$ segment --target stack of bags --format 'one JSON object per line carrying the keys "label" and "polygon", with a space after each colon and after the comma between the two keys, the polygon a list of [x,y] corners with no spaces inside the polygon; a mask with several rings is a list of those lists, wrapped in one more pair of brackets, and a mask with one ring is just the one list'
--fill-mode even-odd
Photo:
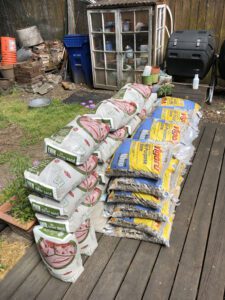
{"label": "stack of bags", "polygon": [[106,171],[107,175],[112,176],[108,190],[109,194],[105,205],[104,214],[106,217],[110,217],[107,224],[104,229],[105,233],[112,236],[133,238],[158,243],[169,246],[170,236],[172,226],[174,218],[175,208],[177,204],[186,167],[189,164],[194,153],[193,141],[198,135],[198,125],[201,115],[199,111],[201,107],[196,103],[178,98],[167,97],[158,100],[157,106],[151,117],[145,119],[130,139],[126,139],[120,146],[115,153],[110,165]]}
{"label": "stack of bags", "polygon": [[[81,254],[91,255],[97,247],[97,243],[93,221],[97,219],[92,217],[100,199],[104,199],[104,195],[109,179],[105,175],[105,171],[108,165],[108,161],[125,138],[131,135],[144,116],[149,115],[157,98],[151,94],[151,88],[136,84],[130,84],[121,89],[117,95],[110,99],[102,101],[98,107],[95,114],[90,115],[78,116],[66,126],[50,137],[45,139],[45,150],[51,157],[24,172],[26,186],[35,193],[29,195],[30,202],[40,225],[34,228],[34,236],[41,256],[52,275],[64,281],[75,282],[83,270]],[[99,215],[99,209],[96,214]]]}

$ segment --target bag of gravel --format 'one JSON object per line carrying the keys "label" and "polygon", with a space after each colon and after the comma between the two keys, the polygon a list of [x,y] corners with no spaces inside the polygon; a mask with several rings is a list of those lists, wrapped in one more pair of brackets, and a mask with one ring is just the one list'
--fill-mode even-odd
{"label": "bag of gravel", "polygon": [[156,119],[150,118],[146,118],[141,124],[134,134],[132,138],[135,140],[140,140],[152,142],[165,144],[166,143],[172,143],[173,145],[177,144],[181,144],[185,146],[187,145],[191,145],[194,139],[198,137],[198,132],[186,124],[169,123],[163,120]]}
{"label": "bag of gravel", "polygon": [[[145,233],[141,231],[139,231],[135,229],[128,228],[116,226],[114,226],[107,224],[104,229],[104,234],[111,236],[122,238],[130,238],[144,241],[149,242],[161,244],[166,246],[169,247],[170,233],[171,230],[165,231],[165,232],[162,239],[157,238],[151,235]],[[171,222],[170,225],[172,225]]]}
{"label": "bag of gravel", "polygon": [[142,122],[142,123],[136,131],[132,137],[134,140],[145,141],[154,143],[158,143],[164,145],[170,144],[172,148],[170,149],[175,157],[186,164],[190,164],[191,159],[193,156],[195,148],[192,144],[193,140],[198,137],[198,132],[190,127],[186,125],[181,125],[173,123],[168,123],[164,121],[156,119],[149,118]]}
{"label": "bag of gravel", "polygon": [[186,110],[187,111],[192,111],[196,113],[201,117],[201,112],[200,114],[201,107],[200,105],[190,100],[183,99],[181,98],[177,98],[166,96],[167,97],[160,98],[158,99],[157,104],[159,106],[164,107],[177,109],[177,108]]}
{"label": "bag of gravel", "polygon": [[168,246],[169,246],[170,236],[171,233],[174,216],[174,215],[170,216],[170,217],[169,221],[165,222],[160,222],[148,219],[134,218],[113,218],[109,219],[108,223],[111,225],[116,226],[128,228],[140,231],[152,236],[155,238],[155,242],[158,243]]}
{"label": "bag of gravel", "polygon": [[152,195],[147,194],[139,192],[134,192],[124,191],[114,190],[109,193],[107,200],[107,203],[112,204],[118,203],[133,204],[141,205],[147,207],[151,208],[160,209],[162,206],[162,202],[159,198]]}
{"label": "bag of gravel", "polygon": [[145,142],[135,141],[131,139],[126,139],[119,147],[115,153],[113,157],[110,166],[106,169],[106,174],[110,176],[116,176],[139,177],[143,177],[157,179],[162,178],[162,177],[169,162],[171,155],[169,146],[167,146],[151,143]]}
{"label": "bag of gravel", "polygon": [[39,165],[30,168],[24,172],[25,182],[26,186],[34,191],[55,199],[55,200],[60,201],[66,196],[66,194],[77,186],[96,168],[98,161],[97,157],[95,155],[91,155],[84,164],[80,166],[76,166],[69,164],[64,161],[60,159],[48,159],[41,161]]}
{"label": "bag of gravel", "polygon": [[159,107],[153,112],[152,117],[154,119],[158,119],[166,121],[168,123],[173,123],[181,125],[185,125],[190,126],[190,127],[198,132],[198,127],[200,120],[200,116],[199,116],[195,113],[192,111],[188,111],[180,109],[167,108],[161,107]]}
{"label": "bag of gravel", "polygon": [[45,151],[49,154],[63,159],[67,161],[75,164],[80,165],[85,163],[89,157],[99,145],[106,137],[109,134],[110,126],[98,120],[93,119],[88,116],[79,116],[65,127],[60,130],[55,134],[50,137],[45,139]]}
{"label": "bag of gravel", "polygon": [[92,224],[91,223],[90,219],[86,219],[85,221],[79,228],[75,233],[75,236],[77,240],[80,247],[80,252],[85,255],[90,256],[93,254],[98,245],[98,244],[94,228]]}
{"label": "bag of gravel", "polygon": [[172,212],[170,211],[171,205],[171,201],[172,200],[168,199],[164,201],[163,200],[162,206],[161,208],[155,209],[139,205],[127,204],[123,204],[125,203],[119,204],[117,203],[116,205],[110,204],[106,204],[105,206],[104,213],[105,217],[112,217],[119,218],[128,217],[137,218],[150,219],[162,222],[164,222],[168,221],[170,216]]}
{"label": "bag of gravel", "polygon": [[177,178],[180,174],[179,170],[182,165],[180,163],[176,158],[172,158],[166,170],[162,179],[155,180],[148,178],[133,178],[121,177],[115,178],[110,181],[108,191],[116,190],[121,191],[126,191],[139,193],[143,193],[153,195],[160,198],[160,199],[164,199],[173,197],[173,194],[172,194]]}
{"label": "bag of gravel", "polygon": [[77,241],[74,235],[63,232],[48,229],[41,226],[35,226],[33,230],[36,244],[39,252],[43,261],[47,267],[50,273],[55,277],[63,281],[68,282],[75,282],[84,270],[81,257],[80,252]]}

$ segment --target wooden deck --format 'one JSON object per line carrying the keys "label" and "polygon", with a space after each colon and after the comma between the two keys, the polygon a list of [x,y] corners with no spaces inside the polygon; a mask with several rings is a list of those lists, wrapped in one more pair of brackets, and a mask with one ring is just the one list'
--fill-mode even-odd
{"label": "wooden deck", "polygon": [[121,300],[127,300],[174,299],[178,300],[191,299],[213,300],[223,299],[225,283],[225,168],[224,152],[225,146],[225,126],[207,124],[202,126],[200,137],[196,143],[197,150],[192,166],[187,175],[181,196],[181,204],[177,209],[171,240],[171,247],[167,248],[154,244],[128,239],[115,238],[99,235],[99,246],[93,255],[84,262],[85,270],[81,276],[75,284],[64,283],[50,276],[39,256],[34,245],[29,249],[24,257],[0,284],[0,299],[7,299],[69,299],[83,300],[81,299],[102,300],[114,299]]}

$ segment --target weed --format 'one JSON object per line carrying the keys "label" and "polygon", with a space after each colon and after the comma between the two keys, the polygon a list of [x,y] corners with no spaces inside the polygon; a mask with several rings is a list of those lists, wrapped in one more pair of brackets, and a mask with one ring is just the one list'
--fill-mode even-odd
{"label": "weed", "polygon": [[10,162],[10,170],[13,175],[16,178],[10,182],[4,190],[3,188],[2,197],[2,202],[9,201],[9,198],[12,204],[13,204],[10,213],[12,216],[20,220],[22,223],[34,219],[34,214],[28,199],[29,192],[26,188],[24,184],[24,172],[31,164],[29,158],[25,156],[19,155],[21,156],[14,157]]}
{"label": "weed", "polygon": [[15,157],[19,154],[17,153],[12,151],[8,151],[10,152],[0,153],[0,165],[8,162],[14,157]]}

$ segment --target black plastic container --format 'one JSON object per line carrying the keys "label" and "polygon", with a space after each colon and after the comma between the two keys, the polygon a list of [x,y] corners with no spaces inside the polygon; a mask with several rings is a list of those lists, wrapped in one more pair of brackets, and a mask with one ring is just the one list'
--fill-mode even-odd
{"label": "black plastic container", "polygon": [[221,78],[225,80],[225,40],[224,40],[220,50],[219,59],[219,61],[218,66]]}
{"label": "black plastic container", "polygon": [[212,31],[198,30],[185,30],[181,31],[175,31],[171,36],[168,43],[166,56],[167,70],[168,74],[181,77],[193,78],[197,69],[200,78],[204,78],[208,72],[213,62],[215,51],[215,38]]}

